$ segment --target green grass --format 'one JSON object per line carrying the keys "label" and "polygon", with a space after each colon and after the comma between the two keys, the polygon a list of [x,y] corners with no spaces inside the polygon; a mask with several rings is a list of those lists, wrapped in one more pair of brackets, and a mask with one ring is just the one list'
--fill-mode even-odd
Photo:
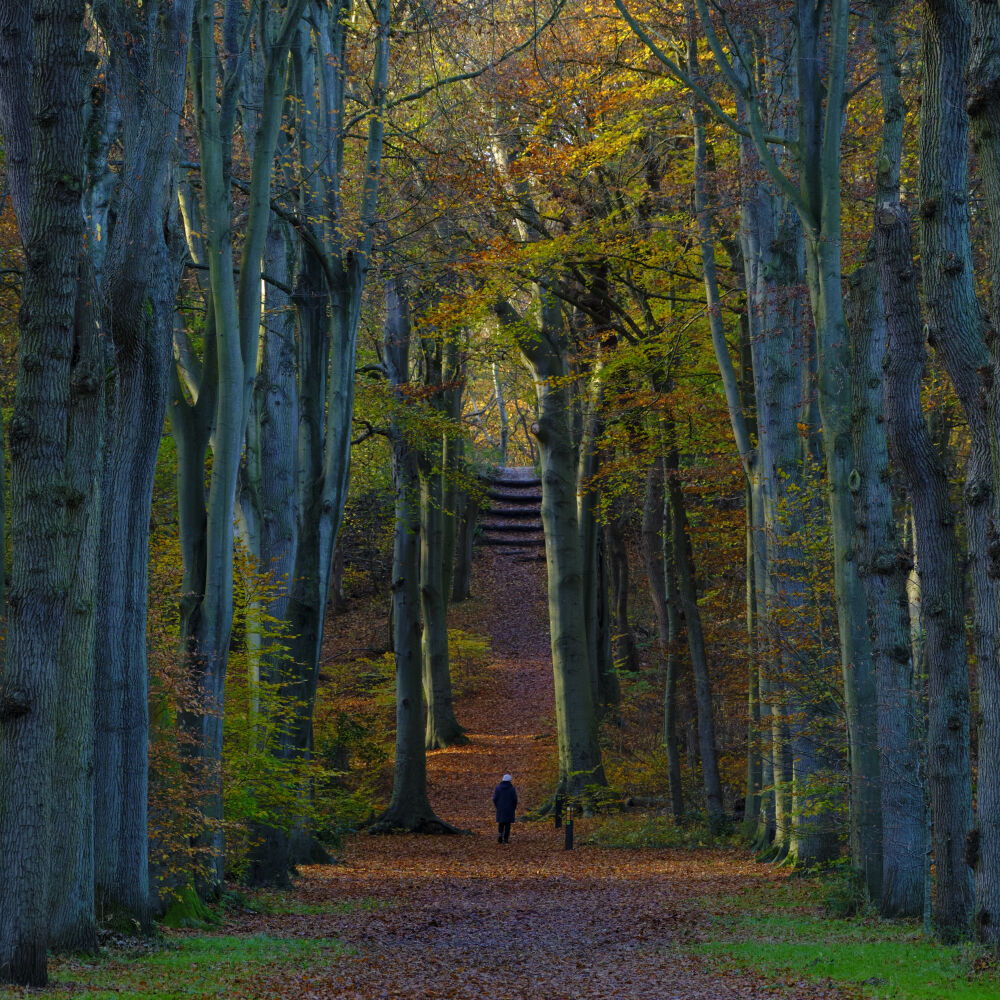
{"label": "green grass", "polygon": [[704,900],[706,907],[714,912],[712,941],[694,947],[696,952],[708,956],[716,966],[730,970],[752,970],[782,979],[809,979],[859,987],[860,995],[881,1000],[996,1000],[1000,995],[1000,982],[995,965],[984,950],[970,943],[949,946],[923,937],[915,922],[883,921],[877,918],[833,918],[823,911],[822,900],[826,887],[823,881],[810,879],[759,888],[732,898]]}
{"label": "green grass", "polygon": [[702,848],[734,847],[739,838],[732,834],[714,835],[704,823],[676,824],[670,817],[621,814],[601,820],[598,826],[587,836],[585,843],[595,846],[628,849],[677,849],[690,850]]}
{"label": "green grass", "polygon": [[[178,1000],[228,997],[243,983],[253,995],[253,983],[262,974],[280,973],[283,967],[298,970],[348,952],[344,946],[335,940],[286,939],[260,935],[247,936],[193,935],[174,939],[162,948],[141,956],[110,950],[93,959],[57,959],[50,964],[51,987],[45,995],[51,997],[71,997],[75,1000]],[[1,1000],[30,995],[24,991],[0,989]]]}

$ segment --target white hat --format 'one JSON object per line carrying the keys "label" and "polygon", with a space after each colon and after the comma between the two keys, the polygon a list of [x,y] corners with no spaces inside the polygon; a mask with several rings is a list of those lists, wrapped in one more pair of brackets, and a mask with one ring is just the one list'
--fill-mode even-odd
{"label": "white hat", "polygon": [[502,781],[512,781],[512,776],[508,773],[503,775]]}

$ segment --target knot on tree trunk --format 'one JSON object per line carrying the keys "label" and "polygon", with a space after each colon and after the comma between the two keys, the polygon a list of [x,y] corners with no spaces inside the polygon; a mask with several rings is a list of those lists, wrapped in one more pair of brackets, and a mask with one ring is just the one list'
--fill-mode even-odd
{"label": "knot on tree trunk", "polygon": [[18,687],[5,686],[0,686],[0,721],[8,721],[28,714],[31,708],[30,699],[27,691]]}

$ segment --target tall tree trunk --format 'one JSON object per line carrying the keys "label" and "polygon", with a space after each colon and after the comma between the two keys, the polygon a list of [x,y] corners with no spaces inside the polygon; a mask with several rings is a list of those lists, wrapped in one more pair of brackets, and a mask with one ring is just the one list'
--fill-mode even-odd
{"label": "tall tree trunk", "polygon": [[[109,360],[107,432],[103,467],[95,664],[95,888],[98,913],[116,911],[148,929],[151,918],[147,808],[149,736],[147,632],[149,521],[156,464],[167,406],[177,292],[181,274],[172,182],[172,163],[184,94],[186,57],[194,0],[177,0],[168,8],[160,3],[144,4],[135,24],[114,19],[112,57],[128,87],[120,98],[122,162],[117,181],[127,192],[120,204],[102,266],[102,282],[110,313],[114,357]],[[150,116],[155,114],[160,128],[149,129]],[[127,29],[133,37],[128,44],[120,34]]]}
{"label": "tall tree trunk", "polygon": [[545,291],[540,290],[539,328],[520,339],[519,346],[534,380],[539,414],[532,429],[539,448],[542,466],[542,518],[545,537],[551,646],[558,736],[559,794],[580,796],[588,785],[605,785],[586,636],[585,596],[582,589],[582,568],[577,502],[577,463],[572,443],[570,402],[561,307]]}
{"label": "tall tree trunk", "polygon": [[[455,716],[450,671],[447,627],[449,564],[451,553],[447,551],[445,521],[449,514],[445,508],[447,487],[445,438],[439,432],[420,454],[420,596],[423,625],[422,637],[423,679],[427,712],[426,725],[426,749],[436,749],[467,743],[467,738]],[[445,364],[445,355],[451,353],[431,331],[422,337],[425,387],[436,415],[442,417],[447,414],[450,400],[446,382],[451,380],[454,364]]]}
{"label": "tall tree trunk", "polygon": [[620,513],[611,515],[605,529],[607,559],[609,570],[611,602],[613,609],[612,623],[613,627],[612,635],[615,669],[637,672],[640,665],[634,636],[629,622],[628,609],[629,576],[628,553],[624,536],[627,517]]}
{"label": "tall tree trunk", "polygon": [[400,419],[409,378],[410,321],[407,298],[393,279],[386,286],[386,321],[384,331],[384,362],[393,397],[390,421],[394,486],[396,499],[392,584],[392,612],[396,669],[396,720],[395,765],[392,795],[387,809],[374,828],[433,832],[443,826],[434,814],[427,795],[422,674],[419,574],[418,563],[421,527],[417,451],[405,432],[405,420]]}
{"label": "tall tree trunk", "polygon": [[[922,906],[923,797],[921,782],[922,761],[917,738],[906,582],[909,564],[897,538],[891,502],[884,485],[891,477],[882,424],[883,416],[882,367],[888,372],[895,361],[886,358],[887,326],[875,261],[867,261],[850,278],[851,292],[848,304],[852,344],[853,434],[858,466],[852,485],[857,512],[856,561],[867,594],[878,695],[878,744],[881,750],[883,857],[856,856],[856,865],[880,863],[882,872],[863,871],[869,891],[879,888],[880,909],[887,914],[916,915]],[[911,413],[904,422],[891,403],[886,410],[900,457],[912,460],[922,440]],[[919,367],[909,389],[915,389],[919,415]],[[914,397],[907,392],[906,405],[912,405]]]}
{"label": "tall tree trunk", "polygon": [[[298,411],[296,376],[295,316],[287,291],[273,283],[264,285],[264,314],[261,325],[258,368],[247,435],[248,441],[241,476],[240,510],[242,535],[261,572],[269,574],[273,587],[264,606],[256,608],[253,613],[280,623],[286,615],[298,536],[296,493],[298,484],[297,469]],[[278,817],[285,823],[261,824],[254,829],[246,879],[252,885],[289,885],[289,839],[286,825],[293,817]],[[288,285],[291,235],[276,220],[270,227],[263,268],[269,277]],[[251,681],[278,692],[285,681],[286,662],[283,652],[265,652],[260,659],[259,675]]]}
{"label": "tall tree trunk", "polygon": [[100,469],[104,445],[106,407],[104,380],[107,364],[105,342],[100,333],[103,325],[93,313],[91,303],[99,301],[89,261],[82,257],[73,369],[71,375],[69,434],[66,462],[67,503],[64,546],[70,572],[66,614],[59,652],[59,685],[56,718],[53,770],[51,882],[49,894],[50,920],[50,948],[96,952],[97,944],[94,893],[94,695],[98,546],[100,536],[101,482],[94,469]]}
{"label": "tall tree trunk", "polygon": [[[969,136],[964,75],[969,52],[969,9],[964,0],[926,0],[922,42],[923,83],[920,122],[920,254],[928,341],[939,351],[968,421],[971,441],[965,488],[968,551],[977,611],[977,659],[987,663],[995,654],[995,633],[985,626],[995,623],[995,582],[988,578],[992,479],[991,444],[993,433],[981,402],[980,373],[991,364],[976,296],[969,229],[967,144]],[[925,569],[939,562],[931,540],[923,538],[917,526],[924,614],[928,630],[935,615],[941,625],[945,656],[938,658],[927,648],[929,712],[928,725],[929,764],[928,769],[934,824],[934,853],[937,878],[934,914],[936,925],[947,934],[963,934],[970,924],[974,902],[973,876],[966,855],[966,840],[972,825],[969,686],[964,654],[961,588],[940,593],[936,604]],[[943,551],[939,565],[947,567],[950,554]]]}
{"label": "tall tree trunk", "polygon": [[[897,57],[890,2],[880,4],[874,34],[883,101],[883,136],[878,165],[874,236],[881,302],[872,288],[858,306],[871,311],[869,322],[878,323],[880,314],[885,316],[886,344],[869,343],[873,382],[880,366],[885,376],[885,419],[896,465],[905,480],[913,509],[920,508],[920,546],[926,538],[929,561],[925,571],[933,600],[962,592],[962,575],[953,523],[948,476],[934,448],[922,409],[921,386],[924,363],[923,326],[912,253],[909,216],[900,200],[900,170],[905,112],[896,69]],[[882,784],[883,840],[883,878],[880,908],[885,915],[919,915],[924,906],[925,764],[920,738],[920,708],[915,693],[907,569],[890,520],[881,543],[884,579],[892,588],[890,593],[868,595],[870,613],[892,618],[875,629]],[[956,620],[953,613],[933,616],[927,623],[936,661],[954,658],[949,670],[966,671],[964,643],[949,638],[957,624],[960,635],[964,625]],[[858,317],[855,350],[859,354],[864,318]]]}
{"label": "tall tree trunk", "polygon": [[440,467],[441,452],[439,443],[430,460],[426,452],[422,453],[420,483],[420,596],[423,624],[421,647],[422,651],[424,687],[427,704],[426,745],[429,750],[469,742],[455,716],[450,673],[447,627],[447,594],[444,589],[445,571],[443,477]]}
{"label": "tall tree trunk", "polygon": [[83,237],[82,204],[84,159],[81,96],[84,86],[84,4],[75,0],[38,0],[34,8],[34,62],[30,114],[30,190],[22,233],[26,262],[19,319],[18,376],[10,433],[13,567],[8,609],[6,655],[0,695],[0,879],[0,980],[35,986],[46,985],[52,821],[52,772],[60,652],[70,578],[62,542],[68,502],[66,483],[71,364]]}
{"label": "tall tree trunk", "polygon": [[707,813],[710,823],[719,823],[723,814],[723,805],[716,747],[712,692],[708,669],[707,653],[697,599],[697,592],[683,491],[678,472],[678,452],[673,442],[669,442],[665,463],[665,489],[668,497],[673,555],[677,586],[694,677],[697,711],[699,747]]}
{"label": "tall tree trunk", "polygon": [[[471,581],[475,528],[479,510],[479,500],[475,487],[470,483],[462,490],[461,501],[457,506],[456,515],[459,518],[451,599],[455,603],[467,600],[471,595]],[[471,474],[466,463],[466,477]]]}
{"label": "tall tree trunk", "polygon": [[[375,54],[370,86],[372,112],[369,118],[356,222],[345,222],[345,103],[352,60],[347,45],[353,22],[341,7],[313,6],[308,25],[302,25],[292,55],[296,95],[303,109],[298,131],[298,155],[303,179],[299,189],[300,218],[307,221],[297,229],[308,249],[306,255],[313,273],[303,287],[302,306],[308,305],[308,330],[304,324],[300,334],[300,420],[299,539],[286,622],[290,636],[288,684],[285,693],[299,708],[286,744],[290,753],[309,755],[312,747],[312,722],[334,550],[341,525],[349,481],[358,325],[376,228],[390,44],[390,5],[388,0],[377,0],[373,12],[376,21]],[[307,861],[312,840],[304,826],[292,846],[291,861]],[[346,229],[361,233],[356,241],[346,238]]]}
{"label": "tall tree trunk", "polygon": [[201,0],[192,36],[191,77],[201,162],[203,230],[215,330],[216,394],[212,428],[212,463],[204,515],[204,577],[196,585],[183,636],[189,659],[189,677],[199,703],[180,714],[193,764],[204,772],[208,787],[204,807],[211,849],[203,890],[214,895],[220,890],[224,873],[221,768],[225,678],[233,615],[233,552],[236,491],[257,362],[261,309],[261,267],[269,229],[272,168],[282,118],[289,50],[307,0],[291,0],[280,13],[268,3],[262,7],[257,42],[264,54],[258,118],[248,148],[252,149],[247,221],[239,254],[238,282],[232,281],[238,258],[231,225],[232,137],[236,127],[236,103],[244,54],[230,49],[231,38],[250,38],[237,29],[238,9],[230,5],[225,11],[222,35],[226,49],[220,102],[219,98],[215,3]]}
{"label": "tall tree trunk", "polygon": [[583,589],[587,627],[588,659],[591,666],[591,680],[595,703],[601,710],[616,705],[620,699],[620,691],[612,657],[612,635],[609,608],[606,548],[598,522],[599,487],[596,480],[601,458],[598,443],[602,427],[603,373],[598,363],[591,379],[590,392],[585,400],[578,400],[577,420],[572,421],[580,430],[573,438],[577,445],[578,519],[582,559]]}
{"label": "tall tree trunk", "polygon": [[509,421],[506,409],[506,401],[499,362],[494,361],[492,365],[494,388],[500,426],[500,466],[506,466],[508,461],[509,439]]}
{"label": "tall tree trunk", "polygon": [[[1000,662],[996,639],[1000,595],[995,593],[992,611],[979,610],[978,630],[992,638],[992,648],[977,648],[979,703],[976,836],[978,850],[975,862],[977,896],[975,926],[979,937],[994,946],[1000,943]],[[975,3],[971,4],[972,22],[972,51],[968,74],[968,107],[988,218],[989,312],[994,331],[1000,321],[1000,7],[992,3]],[[997,344],[991,345],[992,379],[984,380],[991,431],[992,484],[989,566],[984,579],[981,552],[974,555],[978,601],[988,600],[987,580],[997,590],[997,526],[1000,522],[1000,388]]]}
{"label": "tall tree trunk", "polygon": [[656,617],[659,645],[664,664],[663,743],[667,754],[669,787],[672,813],[676,821],[681,821],[684,812],[680,765],[676,729],[676,692],[677,670],[675,647],[679,633],[676,605],[672,592],[674,585],[672,539],[665,529],[665,500],[662,456],[658,456],[647,473],[643,508],[642,531],[642,546],[648,581]]}

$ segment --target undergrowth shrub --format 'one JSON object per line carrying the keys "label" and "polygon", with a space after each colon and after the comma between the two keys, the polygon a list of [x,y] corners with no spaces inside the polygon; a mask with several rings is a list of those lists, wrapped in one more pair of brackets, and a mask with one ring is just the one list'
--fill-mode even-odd
{"label": "undergrowth shrub", "polygon": [[826,869],[823,873],[823,889],[822,900],[824,909],[831,917],[846,918],[861,915],[874,915],[875,909],[866,887],[863,872],[851,866],[848,859],[844,858]]}
{"label": "undergrowth shrub", "polygon": [[449,656],[454,697],[467,697],[477,693],[487,673],[491,650],[489,638],[451,627],[448,631]]}
{"label": "undergrowth shrub", "polygon": [[695,822],[676,824],[671,817],[660,816],[620,814],[606,818],[588,835],[585,842],[595,846],[632,849],[644,848],[673,849],[721,848],[735,846],[737,839],[731,830],[727,832],[713,832],[703,816],[699,816]]}

